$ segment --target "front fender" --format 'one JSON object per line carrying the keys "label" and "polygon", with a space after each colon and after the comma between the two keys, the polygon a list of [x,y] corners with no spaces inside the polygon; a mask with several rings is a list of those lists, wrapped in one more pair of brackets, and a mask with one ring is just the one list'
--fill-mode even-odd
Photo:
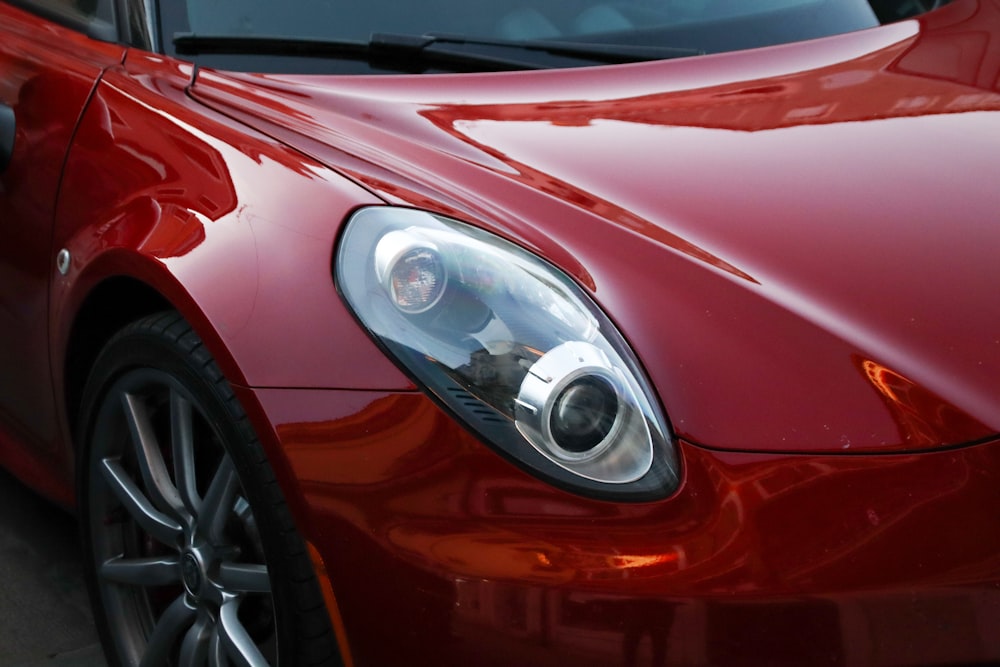
{"label": "front fender", "polygon": [[151,287],[191,322],[231,382],[248,386],[377,389],[407,389],[413,385],[383,356],[348,312],[337,295],[330,271],[335,238],[342,220],[357,206],[381,203],[376,197],[304,156],[221,115],[205,109],[185,95],[191,69],[141,55],[130,55],[127,65],[107,71],[79,126],[66,166],[56,220],[53,253],[66,249],[72,258],[65,274],[57,274],[51,294],[53,367],[60,368],[77,313],[92,290],[110,278],[128,277]]}

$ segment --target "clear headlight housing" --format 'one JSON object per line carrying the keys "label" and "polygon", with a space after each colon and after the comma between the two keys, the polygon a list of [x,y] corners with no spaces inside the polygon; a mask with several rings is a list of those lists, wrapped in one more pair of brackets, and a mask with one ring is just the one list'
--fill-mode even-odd
{"label": "clear headlight housing", "polygon": [[408,374],[484,441],[516,463],[561,488],[594,497],[641,501],[665,497],[675,489],[679,480],[677,460],[666,424],[636,359],[615,327],[581,289],[559,270],[509,242],[459,222],[421,211],[375,206],[358,211],[348,222],[336,254],[335,271],[338,288],[358,319]]}

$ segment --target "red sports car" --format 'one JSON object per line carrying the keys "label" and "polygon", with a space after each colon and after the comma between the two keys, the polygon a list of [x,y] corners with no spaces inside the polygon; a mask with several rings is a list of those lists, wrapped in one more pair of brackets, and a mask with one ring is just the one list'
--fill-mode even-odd
{"label": "red sports car", "polygon": [[0,0],[0,462],[35,489],[78,513],[97,625],[112,667],[265,666],[968,665],[1000,662],[1000,0],[368,0]]}

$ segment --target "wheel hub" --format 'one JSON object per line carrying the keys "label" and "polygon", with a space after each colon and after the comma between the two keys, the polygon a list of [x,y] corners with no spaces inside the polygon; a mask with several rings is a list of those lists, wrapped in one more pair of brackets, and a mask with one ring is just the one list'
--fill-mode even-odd
{"label": "wheel hub", "polygon": [[182,556],[180,564],[181,572],[181,579],[185,589],[189,595],[195,598],[199,597],[202,585],[205,580],[205,577],[201,560],[194,552],[187,552]]}

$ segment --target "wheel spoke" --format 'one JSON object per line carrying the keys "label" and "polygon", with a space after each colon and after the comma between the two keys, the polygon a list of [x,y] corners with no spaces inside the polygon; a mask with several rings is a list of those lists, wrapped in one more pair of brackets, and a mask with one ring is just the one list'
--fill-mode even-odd
{"label": "wheel spoke", "polygon": [[233,512],[242,523],[244,528],[248,535],[255,539],[259,540],[259,532],[248,501],[242,496],[235,501]]}
{"label": "wheel spoke", "polygon": [[212,544],[223,544],[226,523],[234,506],[239,488],[239,482],[236,471],[229,456],[225,455],[222,459],[207,492],[202,505],[202,510],[197,518],[197,529],[200,534],[207,535]]}
{"label": "wheel spoke", "polygon": [[268,663],[238,618],[238,613],[240,598],[233,597],[226,600],[221,607],[218,624],[220,640],[232,662],[243,667],[268,667]]}
{"label": "wheel spoke", "polygon": [[201,502],[196,486],[196,472],[194,454],[194,440],[192,410],[190,402],[173,389],[170,395],[171,432],[171,443],[173,455],[176,486],[183,503],[189,513],[193,516],[197,516]]}
{"label": "wheel spoke", "polygon": [[214,622],[208,614],[203,612],[199,616],[197,620],[187,632],[181,646],[179,657],[179,664],[185,667],[198,667],[206,664],[209,656],[210,642],[213,635]]}
{"label": "wheel spoke", "polygon": [[109,457],[101,461],[102,472],[112,491],[125,508],[128,513],[145,532],[167,546],[177,546],[181,538],[182,526],[173,519],[157,510],[126,472],[118,459]]}
{"label": "wheel spoke", "polygon": [[191,624],[197,612],[187,603],[185,595],[181,595],[172,603],[158,620],[148,642],[139,667],[159,667],[167,665],[177,638],[184,629]]}
{"label": "wheel spoke", "polygon": [[222,563],[220,567],[218,581],[226,590],[238,593],[270,593],[270,581],[266,565],[235,563]]}
{"label": "wheel spoke", "polygon": [[208,663],[210,667],[228,667],[229,663],[226,657],[224,648],[221,641],[219,624],[216,624],[213,630],[209,644]]}
{"label": "wheel spoke", "polygon": [[171,514],[175,518],[183,521],[187,514],[179,494],[169,476],[155,431],[149,417],[146,405],[140,398],[125,391],[122,395],[122,402],[134,446],[139,467],[151,500],[161,511]]}
{"label": "wheel spoke", "polygon": [[115,557],[103,563],[100,568],[100,576],[107,580],[118,583],[145,587],[167,585],[179,582],[180,578],[177,558],[159,558],[155,557],[145,558],[126,559],[121,557]]}

